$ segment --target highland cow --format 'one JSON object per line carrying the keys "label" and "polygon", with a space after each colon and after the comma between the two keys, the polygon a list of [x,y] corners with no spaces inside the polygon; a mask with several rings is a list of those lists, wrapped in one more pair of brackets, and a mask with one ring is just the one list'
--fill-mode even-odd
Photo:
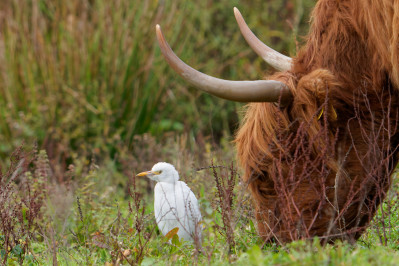
{"label": "highland cow", "polygon": [[164,39],[159,26],[157,26],[157,37],[166,60],[181,76],[202,90],[226,99],[251,103],[247,106],[245,118],[235,138],[240,163],[244,170],[244,180],[248,183],[256,208],[259,234],[267,241],[276,241],[280,243],[317,236],[325,241],[344,239],[352,241],[359,239],[386,195],[391,183],[391,176],[398,162],[399,72],[399,0],[319,0],[314,9],[309,32],[305,44],[292,59],[278,53],[259,41],[247,27],[239,11],[235,9],[236,18],[242,33],[252,48],[269,63],[280,71],[267,80],[253,81],[229,81],[214,78],[201,73],[184,64],[172,51]]}

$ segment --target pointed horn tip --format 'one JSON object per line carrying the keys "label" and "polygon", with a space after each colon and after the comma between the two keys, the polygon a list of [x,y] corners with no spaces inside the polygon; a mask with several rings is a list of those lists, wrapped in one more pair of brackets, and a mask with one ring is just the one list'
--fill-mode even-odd
{"label": "pointed horn tip", "polygon": [[239,24],[240,29],[241,27],[241,25],[246,23],[245,22],[245,21],[240,11],[236,8],[234,8],[234,15],[238,24]]}
{"label": "pointed horn tip", "polygon": [[158,41],[159,44],[161,45],[165,42],[163,34],[161,28],[159,24],[157,24],[156,27],[156,34]]}
{"label": "pointed horn tip", "polygon": [[234,14],[237,18],[237,16],[241,16],[241,14],[239,10],[237,10],[239,9],[235,7],[233,8],[234,12]]}

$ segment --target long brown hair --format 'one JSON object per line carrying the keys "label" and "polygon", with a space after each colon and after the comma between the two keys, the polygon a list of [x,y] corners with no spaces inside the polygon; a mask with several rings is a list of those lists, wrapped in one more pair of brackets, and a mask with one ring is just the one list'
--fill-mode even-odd
{"label": "long brown hair", "polygon": [[[298,53],[290,71],[275,74],[270,78],[286,83],[294,96],[294,101],[287,108],[269,103],[252,103],[247,106],[244,121],[236,136],[236,143],[240,162],[245,171],[244,180],[248,182],[258,211],[259,232],[268,240],[278,238],[282,241],[290,241],[303,237],[322,236],[336,234],[338,239],[346,236],[357,239],[374,214],[376,207],[383,199],[390,183],[390,176],[396,164],[398,107],[399,71],[399,0],[320,0],[313,11],[310,30],[305,45]],[[383,129],[376,134],[376,125],[382,125]]]}

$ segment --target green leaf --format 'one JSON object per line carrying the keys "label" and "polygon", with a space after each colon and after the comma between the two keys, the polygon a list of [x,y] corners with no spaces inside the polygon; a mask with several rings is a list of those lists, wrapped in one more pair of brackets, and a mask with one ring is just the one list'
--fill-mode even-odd
{"label": "green leaf", "polygon": [[172,240],[172,244],[176,245],[176,246],[180,247],[182,243],[181,243],[178,235],[176,233],[174,236],[173,234]]}
{"label": "green leaf", "polygon": [[17,245],[13,248],[12,253],[18,256],[21,255],[21,254],[23,250],[22,248],[19,244]]}

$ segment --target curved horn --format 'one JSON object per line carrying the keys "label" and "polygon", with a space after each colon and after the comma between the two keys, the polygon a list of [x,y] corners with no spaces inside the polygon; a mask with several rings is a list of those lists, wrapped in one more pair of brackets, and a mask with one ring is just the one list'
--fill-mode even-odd
{"label": "curved horn", "polygon": [[252,49],[269,64],[275,68],[281,71],[285,71],[291,69],[292,60],[291,58],[279,53],[266,45],[258,39],[250,29],[243,18],[239,10],[234,6],[234,12],[236,20],[239,26],[241,32],[243,36]]}
{"label": "curved horn", "polygon": [[232,81],[215,78],[202,73],[190,67],[177,57],[166,41],[159,25],[156,25],[156,33],[159,45],[163,55],[169,64],[180,76],[193,85],[202,90],[218,97],[229,100],[241,102],[277,102],[280,100],[284,105],[292,96],[290,90],[284,83],[278,81],[268,80],[246,81]]}

